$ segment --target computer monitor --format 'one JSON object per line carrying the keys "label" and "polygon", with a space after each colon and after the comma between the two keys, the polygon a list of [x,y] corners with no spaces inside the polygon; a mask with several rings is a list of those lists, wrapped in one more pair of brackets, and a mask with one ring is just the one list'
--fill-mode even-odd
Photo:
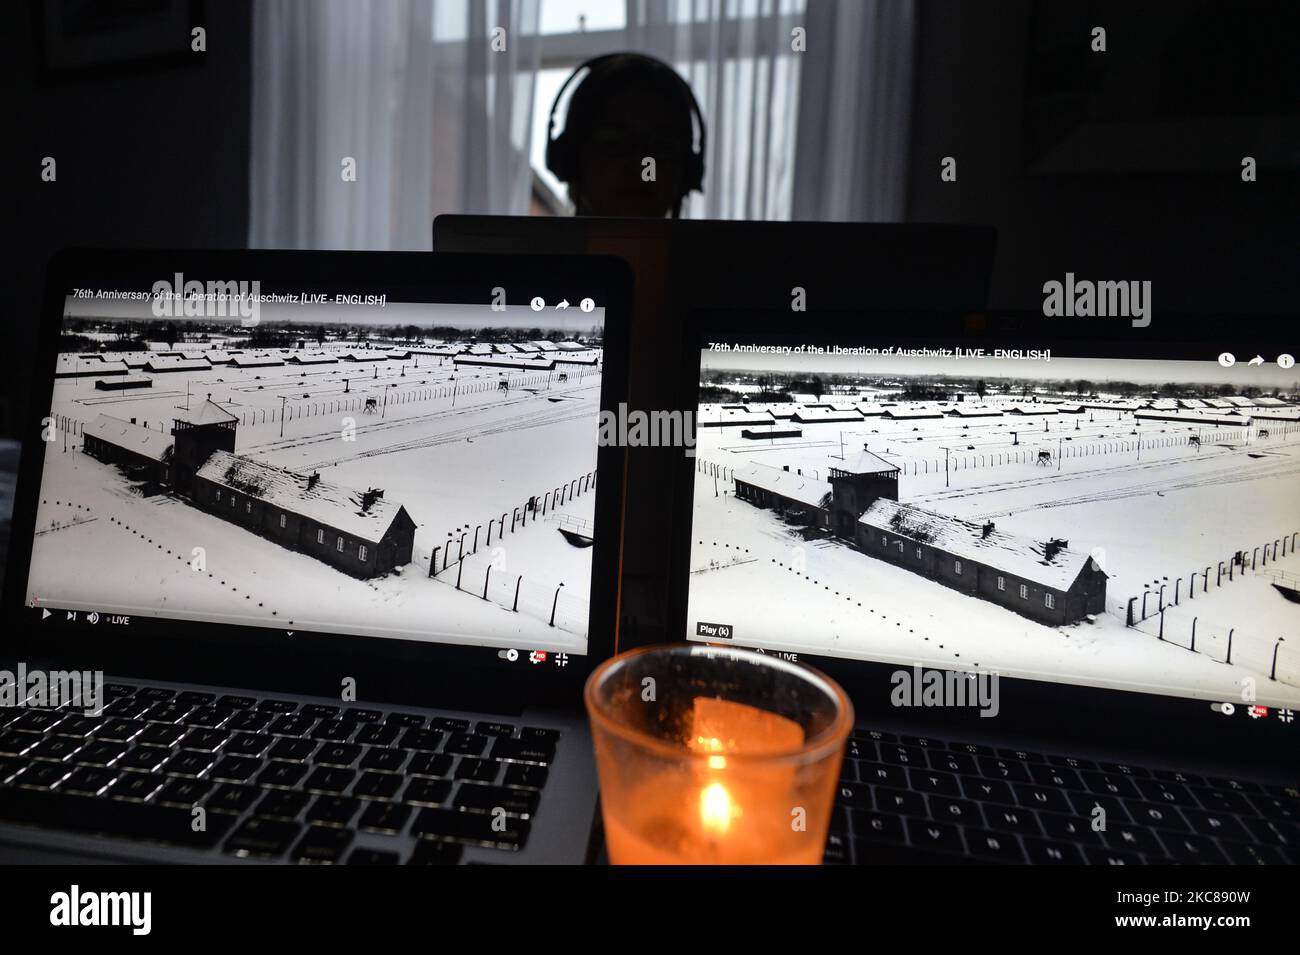
{"label": "computer monitor", "polygon": [[[860,311],[806,315],[712,312],[695,315],[690,338],[698,372],[695,456],[686,479],[693,501],[683,540],[686,639],[752,647],[818,662],[851,681],[874,665],[991,674],[1042,687],[1098,689],[1197,702],[1197,710],[1285,724],[1300,707],[1300,392],[1293,322],[1231,317],[1156,316],[1149,328],[1125,318],[1069,319],[1016,315]],[[1103,711],[1099,707],[1076,712],[1076,727]]]}
{"label": "computer monitor", "polygon": [[9,588],[27,629],[46,643],[65,636],[116,648],[147,640],[195,653],[247,647],[308,661],[323,652],[354,659],[452,660],[525,668],[545,661],[548,670],[612,652],[616,602],[621,475],[619,449],[598,446],[600,412],[616,403],[625,377],[619,320],[629,288],[622,264],[599,259],[538,261],[464,256],[250,253],[75,253],[54,265],[34,402],[41,430],[25,456]]}

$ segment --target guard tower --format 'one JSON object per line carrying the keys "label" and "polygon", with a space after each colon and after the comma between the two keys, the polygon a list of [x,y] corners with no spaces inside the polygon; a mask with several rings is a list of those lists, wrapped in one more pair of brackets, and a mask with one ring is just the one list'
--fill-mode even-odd
{"label": "guard tower", "polygon": [[220,450],[234,453],[238,418],[213,402],[210,396],[195,409],[175,419],[172,431],[175,440],[173,466],[174,485],[177,490],[188,493],[191,488],[193,476],[213,452]]}
{"label": "guard tower", "polygon": [[898,501],[898,467],[865,449],[841,462],[832,464],[827,472],[832,488],[830,512],[831,529],[837,536],[854,540],[857,521],[872,503],[880,497]]}

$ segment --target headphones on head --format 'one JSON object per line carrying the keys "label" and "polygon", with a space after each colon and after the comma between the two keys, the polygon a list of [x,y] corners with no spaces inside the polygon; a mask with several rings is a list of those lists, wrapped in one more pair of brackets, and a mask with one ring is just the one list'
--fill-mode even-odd
{"label": "headphones on head", "polygon": [[704,161],[707,132],[705,122],[697,100],[688,83],[669,65],[644,54],[629,52],[619,52],[598,56],[580,64],[565,81],[558,92],[550,110],[545,158],[547,168],[561,181],[571,183],[576,175],[578,146],[568,120],[558,138],[555,134],[556,113],[566,91],[585,70],[586,74],[573,92],[575,96],[583,83],[599,72],[608,72],[610,68],[624,62],[640,62],[667,73],[673,77],[689,105],[698,143],[693,145],[687,157],[683,182],[683,198],[692,191],[703,191]]}

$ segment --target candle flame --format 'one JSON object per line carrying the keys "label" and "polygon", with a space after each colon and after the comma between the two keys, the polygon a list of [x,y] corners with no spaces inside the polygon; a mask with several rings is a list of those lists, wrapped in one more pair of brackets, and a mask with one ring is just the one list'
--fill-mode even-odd
{"label": "candle flame", "polygon": [[715,781],[703,789],[700,795],[700,817],[705,828],[718,834],[724,834],[729,830],[732,818],[739,813],[733,805],[730,794],[724,785]]}

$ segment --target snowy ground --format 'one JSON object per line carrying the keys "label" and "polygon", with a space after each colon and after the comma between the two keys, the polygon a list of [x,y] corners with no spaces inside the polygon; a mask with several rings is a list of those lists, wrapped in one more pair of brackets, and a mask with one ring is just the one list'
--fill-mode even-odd
{"label": "snowy ground", "polygon": [[[236,452],[296,471],[318,470],[336,484],[384,488],[386,499],[403,504],[417,525],[413,562],[395,575],[362,582],[198,510],[177,496],[142,497],[119,471],[80,453],[80,439],[52,446],[44,477],[28,599],[56,607],[199,619],[220,617],[287,630],[314,630],[582,653],[585,648],[592,551],[567,544],[558,523],[589,534],[594,493],[590,490],[527,520],[511,521],[527,500],[582,478],[595,468],[600,375],[572,369],[569,382],[544,374],[511,373],[509,391],[497,390],[498,373],[460,372],[456,395],[445,394],[451,370],[423,357],[417,373],[408,361],[406,385],[397,362],[379,368],[379,381],[399,381],[379,414],[319,411],[280,421],[239,425]],[[286,368],[224,369],[154,376],[161,393],[117,395],[94,391],[90,380],[58,379],[52,410],[83,422],[102,412],[159,426],[184,406],[187,378],[193,403],[208,394],[235,414],[278,414],[285,389],[313,396],[305,404],[344,400],[342,376],[375,375],[373,368]],[[189,564],[194,547],[204,547],[207,569],[196,573]],[[493,566],[487,600],[482,597],[487,561]],[[428,578],[434,548],[439,549],[439,573]],[[458,592],[456,557],[467,555]],[[353,380],[346,397],[351,400],[364,385]],[[454,552],[444,571],[448,539]]]}
{"label": "snowy ground", "polygon": [[[1277,594],[1264,570],[1300,574],[1300,560],[1291,554],[1217,586],[1217,565],[1238,550],[1252,551],[1300,529],[1300,430],[1215,443],[1205,428],[1201,451],[1185,443],[1186,430],[1174,425],[1136,424],[1112,411],[1095,416],[1060,415],[1047,421],[997,419],[897,421],[870,419],[862,425],[804,424],[802,438],[749,442],[733,429],[701,429],[697,455],[729,469],[753,460],[825,478],[843,444],[846,455],[865,447],[902,467],[900,499],[966,519],[994,520],[999,529],[1036,537],[1066,537],[1072,549],[1096,553],[1109,576],[1106,613],[1094,622],[1053,629],[861,554],[840,541],[806,544],[774,515],[733,499],[730,479],[717,482],[724,495],[715,498],[713,478],[697,473],[690,620],[734,624],[737,642],[902,663],[996,669],[1003,673],[1215,699],[1239,699],[1242,678],[1256,679],[1261,703],[1300,705],[1300,656],[1284,643],[1277,668],[1283,682],[1268,680],[1276,638],[1300,645],[1300,607]],[[1122,608],[1149,588],[1149,617],[1137,628],[1126,628]],[[1177,588],[1179,604],[1165,612],[1166,642],[1157,638],[1161,585],[1170,604]],[[1192,617],[1197,617],[1199,653],[1188,653]],[[1038,448],[1052,450],[1051,465],[1035,465]],[[1228,630],[1235,631],[1231,666],[1225,663]],[[1066,436],[1077,453],[1058,458]],[[1197,574],[1197,594],[1188,598],[1191,574]],[[1209,591],[1203,592],[1205,567],[1211,567]],[[943,445],[951,449],[945,477]],[[1144,442],[1139,459],[1135,426]]]}

